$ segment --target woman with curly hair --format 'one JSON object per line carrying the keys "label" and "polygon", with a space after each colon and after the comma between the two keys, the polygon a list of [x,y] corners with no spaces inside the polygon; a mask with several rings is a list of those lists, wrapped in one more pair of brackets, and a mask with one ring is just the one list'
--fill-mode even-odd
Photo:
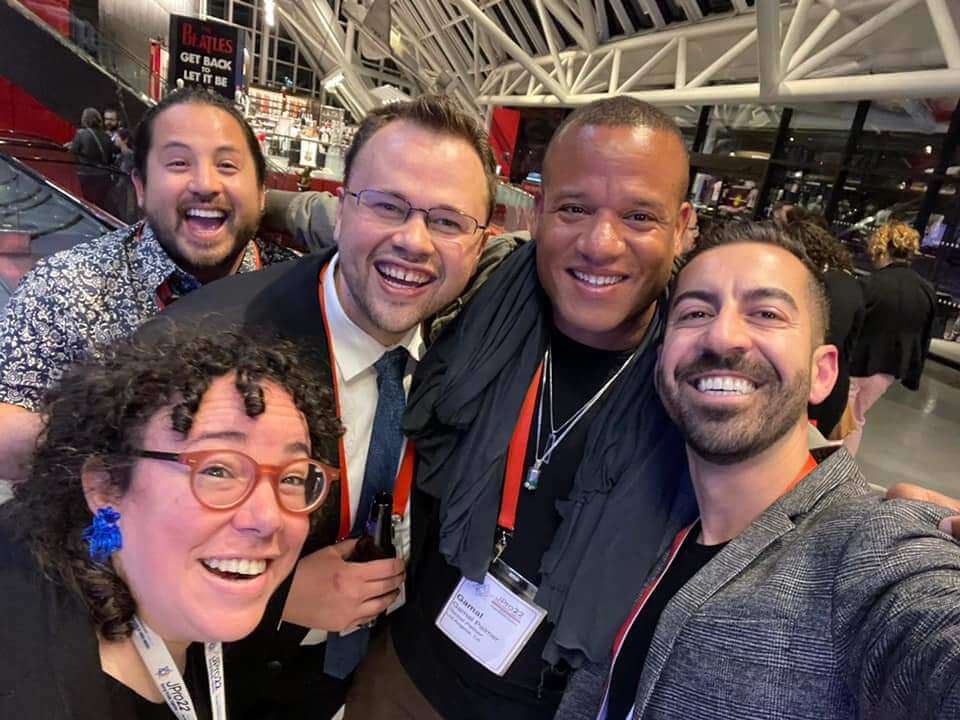
{"label": "woman with curly hair", "polygon": [[861,336],[856,346],[851,367],[850,403],[855,429],[843,439],[852,455],[858,449],[862,436],[866,413],[896,379],[910,390],[917,391],[930,343],[936,303],[935,293],[932,286],[909,266],[911,259],[919,253],[920,234],[906,223],[894,222],[879,227],[868,242],[868,253],[877,268],[863,284],[866,307],[866,315]]}
{"label": "woman with curly hair", "polygon": [[328,495],[335,473],[316,454],[340,434],[327,392],[320,389],[291,345],[277,342],[259,344],[237,334],[225,333],[203,338],[166,339],[150,346],[125,343],[104,359],[74,368],[48,397],[44,409],[45,424],[28,480],[14,487],[14,498],[0,509],[0,577],[6,621],[0,634],[0,718],[226,718],[225,678],[221,643],[242,639],[259,624],[272,594],[292,571],[315,518]]}

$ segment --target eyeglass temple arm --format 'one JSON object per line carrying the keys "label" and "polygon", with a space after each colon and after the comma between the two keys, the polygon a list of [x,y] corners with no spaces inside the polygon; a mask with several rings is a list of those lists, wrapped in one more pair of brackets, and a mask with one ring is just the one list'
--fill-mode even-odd
{"label": "eyeglass temple arm", "polygon": [[135,456],[144,458],[173,461],[179,461],[181,456],[177,453],[166,452],[147,450],[138,450],[131,453]]}

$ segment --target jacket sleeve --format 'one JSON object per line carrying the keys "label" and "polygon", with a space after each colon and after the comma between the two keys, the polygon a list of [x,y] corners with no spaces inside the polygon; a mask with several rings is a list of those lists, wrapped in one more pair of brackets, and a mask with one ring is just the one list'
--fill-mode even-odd
{"label": "jacket sleeve", "polygon": [[610,668],[610,661],[602,663],[588,663],[576,671],[571,677],[554,720],[596,720],[599,711],[606,685],[606,681]]}
{"label": "jacket sleeve", "polygon": [[429,324],[429,342],[434,342],[442,330],[454,320],[468,301],[474,296],[497,269],[520,245],[531,240],[528,232],[497,235],[488,237],[479,259],[477,269],[463,293],[438,312]]}
{"label": "jacket sleeve", "polygon": [[313,191],[303,192],[295,192],[271,190],[267,192],[263,223],[265,228],[287,232],[297,240],[298,246],[305,247],[313,254],[335,246],[333,232],[339,199],[330,193]]}
{"label": "jacket sleeve", "polygon": [[69,146],[70,152],[78,156],[82,156],[81,141],[82,130],[77,130]]}
{"label": "jacket sleeve", "polygon": [[858,719],[881,718],[885,720],[943,720],[960,718],[960,544],[936,529],[938,521],[951,513],[933,505],[903,501],[887,501],[878,505],[852,535],[844,549],[833,589],[833,635],[850,690],[857,701]]}

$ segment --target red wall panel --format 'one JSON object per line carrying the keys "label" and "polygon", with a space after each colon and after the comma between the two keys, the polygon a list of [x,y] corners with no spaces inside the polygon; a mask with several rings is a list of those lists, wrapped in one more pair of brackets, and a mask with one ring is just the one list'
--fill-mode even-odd
{"label": "red wall panel", "polygon": [[33,12],[65,38],[70,38],[70,0],[21,0],[23,5]]}
{"label": "red wall panel", "polygon": [[515,152],[515,148],[519,130],[520,112],[505,108],[494,108],[489,135],[496,162],[500,167],[500,175],[509,179]]}
{"label": "red wall panel", "polygon": [[75,128],[72,124],[49,110],[30,95],[4,78],[0,77],[0,128],[11,129],[43,136],[59,143],[69,142],[74,136]]}

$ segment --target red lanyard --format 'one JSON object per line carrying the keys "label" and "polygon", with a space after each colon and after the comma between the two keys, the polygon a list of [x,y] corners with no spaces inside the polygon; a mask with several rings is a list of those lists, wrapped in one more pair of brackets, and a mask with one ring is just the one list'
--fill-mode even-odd
{"label": "red lanyard", "polygon": [[517,509],[525,464],[529,437],[540,383],[543,371],[543,363],[541,362],[525,395],[519,416],[509,445],[501,504],[497,525],[497,556],[502,553],[515,527]]}
{"label": "red lanyard", "polygon": [[[612,661],[607,679],[601,708],[601,712],[606,712],[610,681],[614,672],[620,651],[628,633],[649,599],[669,570],[680,549],[696,522],[683,529],[675,536],[668,553],[666,564],[658,577],[644,589],[616,636],[612,654]],[[781,497],[790,491],[804,478],[817,467],[817,462],[809,452],[804,466],[796,477],[782,493]]]}
{"label": "red lanyard", "polygon": [[[616,659],[627,633],[642,610],[649,598],[669,569],[675,557],[687,536],[696,523],[696,522],[678,532],[670,548],[666,565],[659,576],[645,588],[624,624],[620,628],[615,641],[613,651],[613,662],[616,663]],[[817,467],[817,463],[813,456],[808,454],[806,462],[800,472],[784,491],[781,497],[790,491],[804,478]]]}
{"label": "red lanyard", "polygon": [[[415,454],[414,444],[408,439],[394,485],[393,502],[393,516],[400,518],[404,516],[410,495],[413,477]],[[345,445],[342,436],[338,442],[341,493],[340,522],[338,541],[348,537],[352,526],[350,514],[350,496]],[[321,268],[318,289],[319,301],[326,335],[331,373],[331,379],[337,416],[342,417],[339,389],[337,379],[337,368],[333,341],[326,310],[323,281],[329,262]]]}
{"label": "red lanyard", "polygon": [[[156,289],[156,301],[160,311],[164,311],[171,303],[178,299],[173,293],[168,279],[164,280],[162,284]],[[260,270],[262,267],[262,261],[259,249],[254,242],[253,247],[255,266],[255,270]],[[138,240],[143,226],[137,233]],[[243,261],[241,257],[241,266]]]}

